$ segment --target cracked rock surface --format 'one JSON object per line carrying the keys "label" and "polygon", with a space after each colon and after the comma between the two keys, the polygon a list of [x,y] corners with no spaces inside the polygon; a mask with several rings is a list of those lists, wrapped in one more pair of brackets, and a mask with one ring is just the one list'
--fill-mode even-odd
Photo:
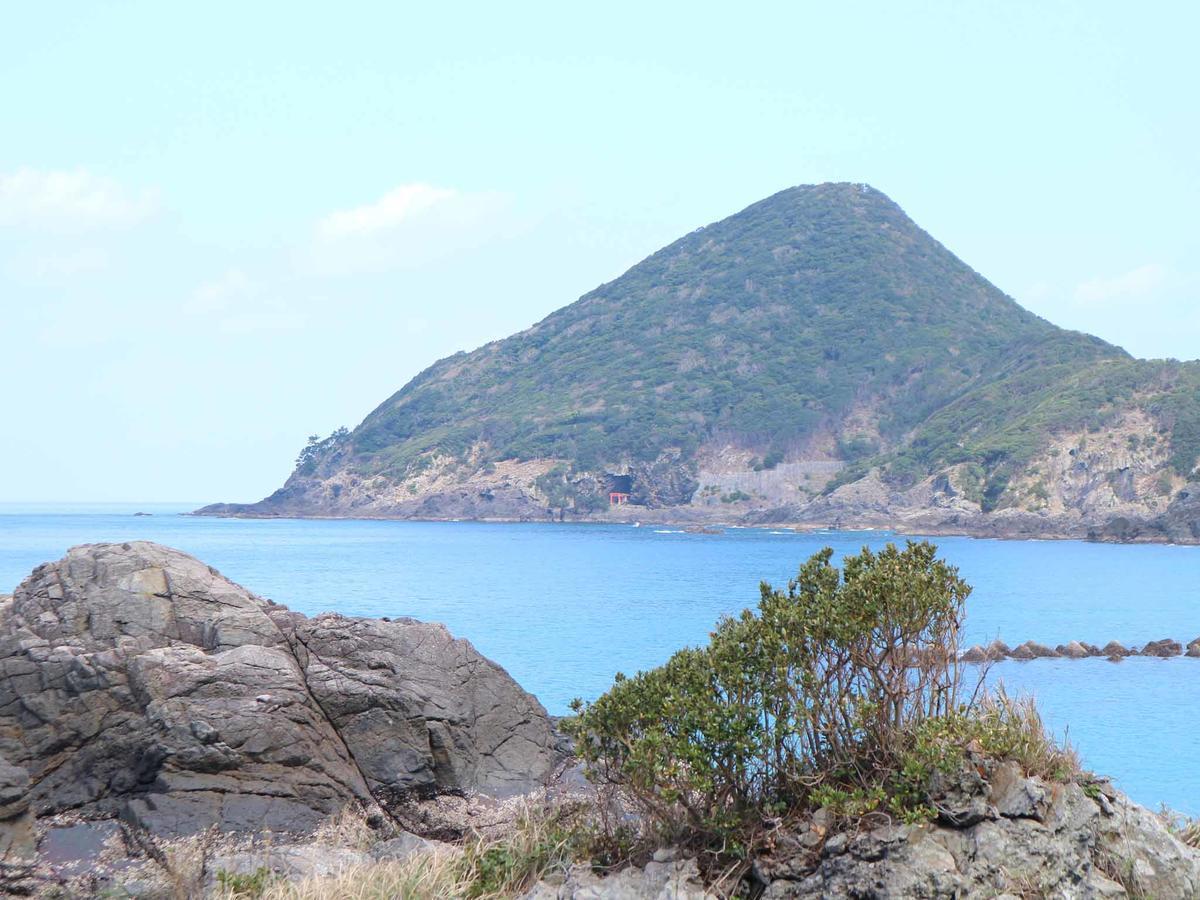
{"label": "cracked rock surface", "polygon": [[[755,858],[736,895],[772,900],[960,900],[964,898],[1094,900],[1114,898],[1200,898],[1200,851],[1180,841],[1161,817],[1131,802],[1104,780],[1084,778],[1063,783],[1028,775],[1012,762],[992,764],[977,760],[964,767],[964,776],[942,781],[938,820],[919,824],[893,823],[831,831],[832,816],[823,809],[773,835],[767,849]],[[694,861],[680,848],[662,848],[645,866],[631,866],[604,878],[581,866],[538,883],[522,900],[606,900],[688,898],[699,900],[719,896],[704,886]],[[945,816],[946,808],[974,809],[969,796],[979,798],[979,817]]]}
{"label": "cracked rock surface", "polygon": [[226,830],[306,832],[353,801],[384,809],[412,795],[427,796],[445,791],[522,792],[537,786],[559,760],[555,734],[543,707],[500,668],[439,625],[404,619],[388,622],[325,614],[311,619],[258,597],[186,554],[150,542],[76,546],[61,560],[39,566],[0,606],[0,764],[25,791],[29,808],[38,815],[73,812],[86,816],[121,816],[160,835],[188,834],[215,824]]}

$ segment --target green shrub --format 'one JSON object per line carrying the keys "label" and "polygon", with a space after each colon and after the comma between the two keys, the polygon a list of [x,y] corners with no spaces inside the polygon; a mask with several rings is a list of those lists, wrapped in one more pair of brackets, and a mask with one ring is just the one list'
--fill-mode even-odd
{"label": "green shrub", "polygon": [[221,870],[217,872],[216,879],[221,892],[226,896],[244,898],[261,898],[266,891],[272,876],[270,870],[265,867],[260,867],[251,873],[237,873]]}
{"label": "green shrub", "polygon": [[837,797],[872,808],[886,805],[889,782],[923,722],[952,714],[959,709],[958,633],[969,588],[928,543],[909,542],[903,552],[890,544],[877,554],[866,549],[834,568],[828,548],[812,557],[783,591],[763,583],[758,610],[722,620],[707,647],[680,650],[664,666],[627,679],[619,675],[612,689],[589,706],[576,701],[572,731],[592,778],[624,786],[652,823],[677,838],[690,836],[737,856],[749,851],[761,818],[832,801]]}
{"label": "green shrub", "polygon": [[511,831],[501,837],[489,839],[479,838],[467,842],[458,863],[459,881],[463,886],[462,896],[469,898],[483,898],[520,895],[552,870],[565,871],[587,848],[589,834],[580,809],[570,806],[548,809],[524,808]]}

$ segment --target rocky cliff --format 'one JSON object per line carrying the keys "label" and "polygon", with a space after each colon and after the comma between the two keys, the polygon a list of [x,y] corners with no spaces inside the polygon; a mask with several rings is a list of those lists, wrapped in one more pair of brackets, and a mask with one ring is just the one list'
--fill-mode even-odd
{"label": "rocky cliff", "polygon": [[499,667],[438,625],[408,620],[369,620],[326,614],[310,619],[248,592],[196,559],[160,545],[141,543],[76,546],[61,560],[38,567],[0,607],[0,816],[69,814],[121,818],[161,836],[194,832],[214,825],[227,830],[304,832],[351,803],[386,817],[404,800],[446,792],[520,793],[540,784],[561,757],[546,710]]}
{"label": "rocky cliff", "polygon": [[522,333],[437,362],[385,401],[357,427],[309,442],[285,486],[257,504],[216,504],[199,511],[210,515],[715,521],[889,527],[979,534],[1064,536],[1116,540],[1200,541],[1200,363],[1140,361],[1096,338],[1061,329],[1023,309],[923,231],[883,194],[863,184],[826,184],[791,188],[682,238]]}
{"label": "rocky cliff", "polygon": [[1134,804],[1102,780],[1057,784],[1024,775],[1012,763],[966,771],[941,800],[937,822],[914,825],[864,822],[859,829],[831,830],[829,817],[820,811],[808,820],[778,833],[771,849],[756,858],[742,882],[721,892],[707,887],[695,860],[677,848],[658,852],[653,861],[603,878],[581,865],[535,887],[524,900],[617,900],[671,898],[678,900],[716,900],[724,896],[756,896],[766,900],[864,898],[875,900],[956,900],[960,898],[1122,898],[1131,897],[1194,898],[1200,895],[1200,852],[1173,834],[1164,819]]}

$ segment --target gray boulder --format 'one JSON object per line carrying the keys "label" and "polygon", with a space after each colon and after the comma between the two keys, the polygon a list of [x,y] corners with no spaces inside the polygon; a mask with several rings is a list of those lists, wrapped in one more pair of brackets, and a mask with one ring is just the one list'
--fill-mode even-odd
{"label": "gray boulder", "polygon": [[1010,657],[1014,659],[1023,660],[1027,660],[1041,658],[1052,658],[1060,655],[1057,651],[1047,646],[1031,640],[1025,642],[1011,651]]}
{"label": "gray boulder", "polygon": [[0,758],[0,864],[18,864],[32,857],[35,847],[33,823],[28,796],[30,781],[26,770],[13,766]]}
{"label": "gray boulder", "polygon": [[309,878],[325,878],[370,864],[371,858],[366,852],[347,848],[325,846],[316,844],[271,847],[217,855],[208,860],[206,867],[206,887],[211,891],[217,887],[222,874],[247,876],[265,870],[275,877],[290,880]]}
{"label": "gray boulder", "polygon": [[588,866],[578,865],[562,876],[541,881],[525,894],[522,900],[719,900],[720,895],[706,889],[694,859],[677,859],[672,851],[659,851],[654,860],[641,867],[629,867],[606,877],[597,876]]}
{"label": "gray boulder", "polygon": [[1022,774],[1014,764],[1002,764],[988,773],[987,798],[993,805],[988,815],[966,827],[885,825],[843,840],[830,839],[805,876],[775,880],[765,886],[763,898],[871,897],[876,898],[949,898],[1004,895],[1090,898],[1140,896],[1195,898],[1200,890],[1200,853],[1178,842],[1160,818],[1108,789],[1113,801],[1096,789],[1074,783],[1052,784]]}
{"label": "gray boulder", "polygon": [[1010,647],[1004,642],[996,638],[988,645],[987,650],[988,658],[993,661],[999,661],[1009,656],[1012,652]]}
{"label": "gray boulder", "polygon": [[959,658],[960,662],[977,663],[981,663],[989,660],[988,649],[980,645],[973,645],[961,654]]}
{"label": "gray boulder", "polygon": [[478,790],[497,797],[523,793],[536,786],[555,761],[547,713],[535,698],[521,689],[499,666],[478,654],[468,642],[454,639],[443,626],[407,619],[384,621],[325,614],[312,619],[278,608],[270,612],[291,643],[311,694],[337,730],[375,796],[401,800],[411,792],[426,796],[447,790]]}
{"label": "gray boulder", "polygon": [[451,851],[452,845],[440,841],[427,839],[407,832],[402,832],[398,836],[381,841],[370,848],[370,857],[375,862],[403,862],[417,854],[430,853],[445,853]]}
{"label": "gray boulder", "polygon": [[350,803],[386,808],[413,792],[532,788],[556,764],[555,737],[544,710],[500,669],[439,626],[407,621],[384,623],[329,615],[311,621],[250,593],[190,556],[153,543],[76,546],[59,562],[39,566],[0,609],[0,755],[30,775],[29,801],[38,815],[71,811],[93,816],[120,815],[161,835],[190,833],[214,824],[228,830],[305,832]]}
{"label": "gray boulder", "polygon": [[1131,896],[1193,898],[1200,897],[1200,852],[1177,839],[1160,816],[1116,793],[1102,807],[1107,807],[1107,813],[1097,819],[1099,858],[1107,869],[1120,875]]}
{"label": "gray boulder", "polygon": [[1079,659],[1088,657],[1091,653],[1087,647],[1081,643],[1073,640],[1056,648],[1057,653],[1061,656],[1073,659]]}
{"label": "gray boulder", "polygon": [[31,811],[28,796],[30,781],[26,770],[13,766],[0,757],[0,895],[14,895],[32,892],[34,885],[30,880],[36,855],[36,839],[34,818]]}
{"label": "gray boulder", "polygon": [[1164,658],[1168,658],[1180,655],[1184,649],[1180,642],[1167,638],[1149,642],[1142,649],[1140,655]]}

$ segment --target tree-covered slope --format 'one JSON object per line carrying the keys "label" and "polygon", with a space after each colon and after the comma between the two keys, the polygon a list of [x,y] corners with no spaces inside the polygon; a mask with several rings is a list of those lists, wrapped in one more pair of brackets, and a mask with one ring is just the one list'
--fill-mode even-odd
{"label": "tree-covered slope", "polygon": [[924,233],[886,196],[864,185],[831,184],[786,190],[721,222],[693,232],[523,333],[436,363],[375,410],[350,437],[357,466],[399,477],[431,449],[460,455],[481,441],[492,459],[564,458],[583,468],[656,458],[664,448],[680,448],[686,456],[717,435],[766,451],[788,451],[820,429],[834,428],[852,407],[888,399],[879,409],[878,431],[888,445],[982,378],[990,378],[1016,355],[1077,363],[1124,355],[1098,340],[1062,331],[1021,308]]}
{"label": "tree-covered slope", "polygon": [[[1161,516],[1191,478],[1200,452],[1200,363],[1141,362],[1097,338],[1056,327],[1019,306],[922,230],[881,192],[860,184],[825,184],[787,189],[713,225],[697,229],[522,333],[437,362],[380,405],[357,428],[309,445],[285,487],[258,505],[212,507],[216,513],[451,516],[589,513],[605,510],[614,473],[629,479],[634,505],[696,509],[717,503],[721,516],[771,509],[797,520],[846,508],[856,520],[864,508],[890,522],[894,511],[942,503],[956,516],[1011,509],[1076,517]],[[1087,434],[1107,429],[1121,437],[1097,442],[1070,467],[1057,458],[1083,452]],[[787,477],[747,482],[737,474],[782,465]]]}

